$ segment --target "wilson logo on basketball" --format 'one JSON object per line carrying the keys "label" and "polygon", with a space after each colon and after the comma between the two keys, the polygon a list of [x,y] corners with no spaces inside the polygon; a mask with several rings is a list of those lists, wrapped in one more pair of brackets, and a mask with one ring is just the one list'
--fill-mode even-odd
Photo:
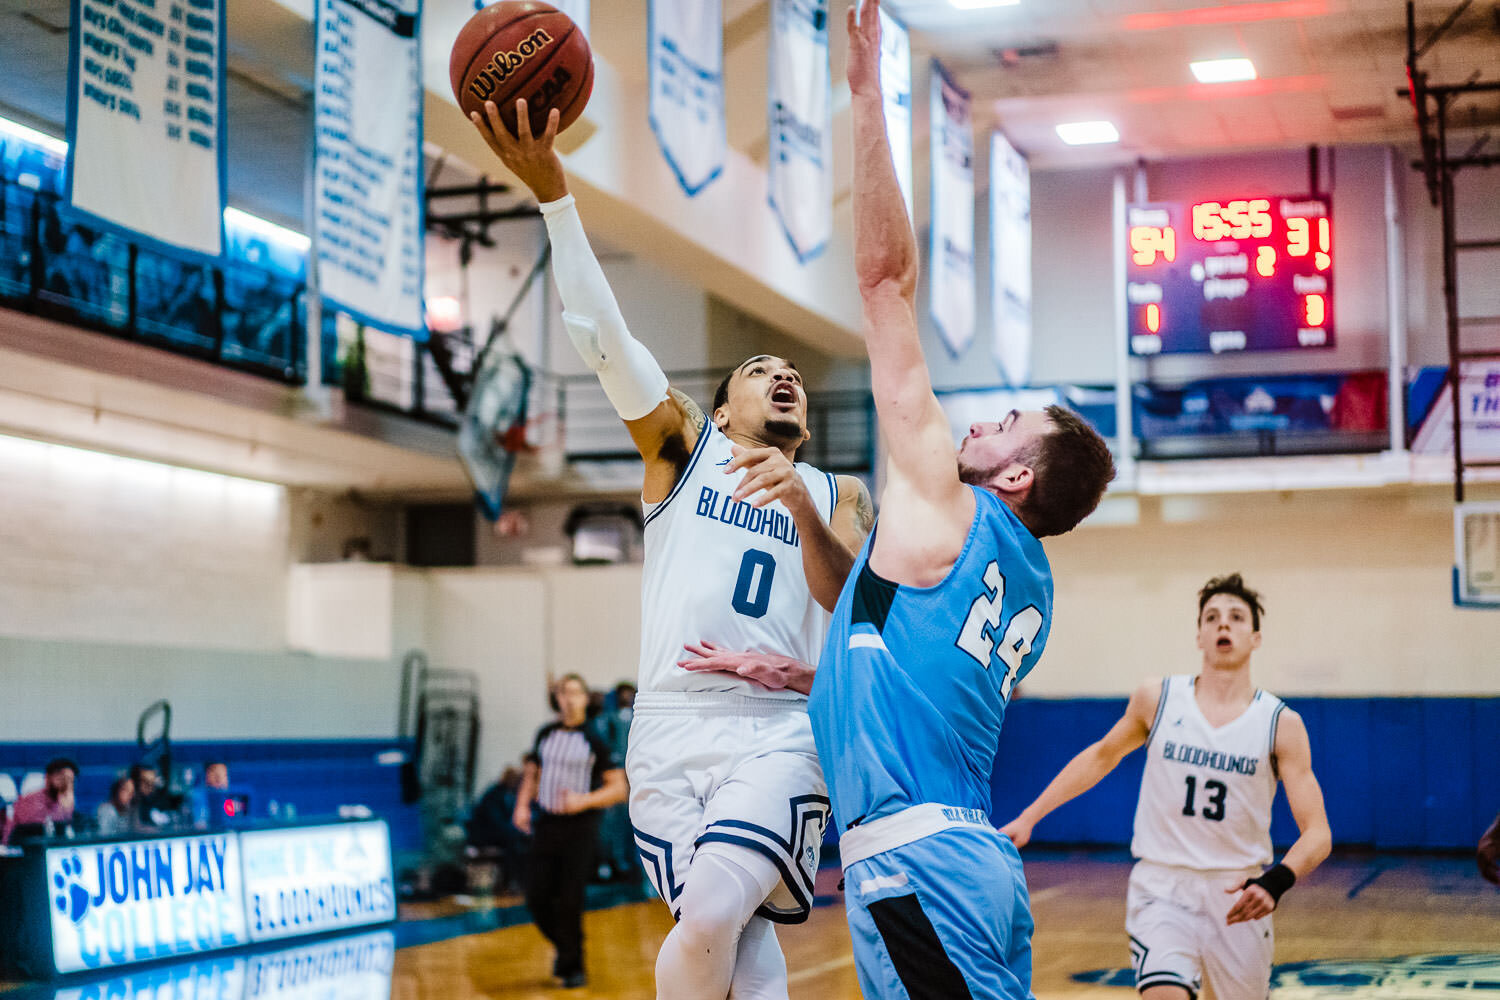
{"label": "wilson logo on basketball", "polygon": [[555,40],[545,29],[538,28],[515,46],[513,50],[497,52],[479,71],[469,83],[468,88],[473,95],[481,101],[488,100],[504,82],[517,72],[529,60]]}

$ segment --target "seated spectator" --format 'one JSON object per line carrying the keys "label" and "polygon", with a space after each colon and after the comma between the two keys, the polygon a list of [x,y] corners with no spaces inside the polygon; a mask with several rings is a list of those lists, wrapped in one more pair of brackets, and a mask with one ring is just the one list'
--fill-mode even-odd
{"label": "seated spectator", "polygon": [[138,763],[131,766],[128,776],[134,786],[133,807],[131,817],[131,831],[136,832],[151,832],[171,824],[173,810],[170,793],[163,785],[160,773],[150,765]]}
{"label": "seated spectator", "polygon": [[220,761],[208,761],[205,766],[205,783],[208,788],[226,792],[230,786],[227,763]]}
{"label": "seated spectator", "polygon": [[135,786],[128,776],[123,776],[116,779],[111,786],[108,800],[101,804],[96,811],[98,833],[102,836],[114,836],[130,833],[132,825],[132,808],[135,790]]}
{"label": "seated spectator", "polygon": [[25,828],[22,833],[43,832],[49,824],[55,827],[70,824],[74,813],[74,788],[78,767],[71,759],[55,758],[46,765],[44,787],[19,798],[14,803],[12,814],[0,836],[0,843],[8,843],[16,828]]}
{"label": "seated spectator", "polygon": [[468,844],[476,856],[488,850],[498,854],[499,869],[495,881],[495,890],[502,893],[520,887],[528,846],[526,838],[512,822],[523,770],[511,765],[503,772],[498,782],[489,787],[473,807],[467,826]]}

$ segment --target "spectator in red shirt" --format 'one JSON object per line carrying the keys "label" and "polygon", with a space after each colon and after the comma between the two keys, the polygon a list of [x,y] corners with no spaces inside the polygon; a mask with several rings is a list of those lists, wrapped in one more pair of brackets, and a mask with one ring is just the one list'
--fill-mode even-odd
{"label": "spectator in red shirt", "polygon": [[78,767],[71,759],[55,758],[46,765],[44,787],[16,800],[10,819],[6,823],[0,843],[8,843],[12,833],[17,827],[42,826],[49,822],[60,826],[71,822],[74,811],[74,788]]}

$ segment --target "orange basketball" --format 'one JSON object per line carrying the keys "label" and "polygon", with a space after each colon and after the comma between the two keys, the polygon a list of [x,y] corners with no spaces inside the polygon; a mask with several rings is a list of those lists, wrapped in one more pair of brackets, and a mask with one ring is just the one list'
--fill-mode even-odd
{"label": "orange basketball", "polygon": [[484,102],[495,101],[507,130],[516,135],[515,101],[525,97],[533,136],[543,133],[551,107],[560,110],[560,130],[568,127],[582,113],[591,93],[594,75],[591,50],[583,33],[566,14],[539,0],[506,0],[478,11],[459,32],[450,56],[450,82],[462,111],[484,113]]}

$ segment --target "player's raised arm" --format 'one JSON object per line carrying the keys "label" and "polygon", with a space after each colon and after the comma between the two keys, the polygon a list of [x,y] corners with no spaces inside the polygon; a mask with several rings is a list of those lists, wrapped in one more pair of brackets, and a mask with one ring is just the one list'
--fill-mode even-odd
{"label": "player's raised arm", "polygon": [[485,102],[486,116],[470,115],[474,123],[497,156],[531,190],[539,202],[551,242],[553,273],[564,308],[563,321],[569,336],[585,363],[594,371],[647,465],[643,496],[648,502],[663,499],[675,483],[706,420],[700,409],[684,394],[669,390],[667,378],[650,352],[632,336],[588,240],[567,185],[565,171],[553,147],[560,115],[554,107],[543,136],[533,137],[524,98],[517,100],[517,137],[512,137],[493,102]]}
{"label": "player's raised arm", "polygon": [[1102,738],[1078,753],[1019,816],[1001,829],[1019,848],[1029,842],[1034,826],[1053,811],[1092,788],[1107,775],[1129,754],[1147,741],[1162,692],[1162,682],[1158,679],[1144,681],[1130,697],[1125,714]]}
{"label": "player's raised arm", "polygon": [[889,458],[884,508],[903,521],[902,546],[927,551],[946,548],[949,563],[960,549],[973,512],[973,498],[959,480],[951,431],[933,391],[919,339],[915,303],[918,268],[917,246],[898,181],[888,141],[879,76],[880,29],[878,0],[861,0],[857,20],[853,8],[849,11],[849,78],[854,142],[854,220],[856,275],[862,299],[873,396]]}

